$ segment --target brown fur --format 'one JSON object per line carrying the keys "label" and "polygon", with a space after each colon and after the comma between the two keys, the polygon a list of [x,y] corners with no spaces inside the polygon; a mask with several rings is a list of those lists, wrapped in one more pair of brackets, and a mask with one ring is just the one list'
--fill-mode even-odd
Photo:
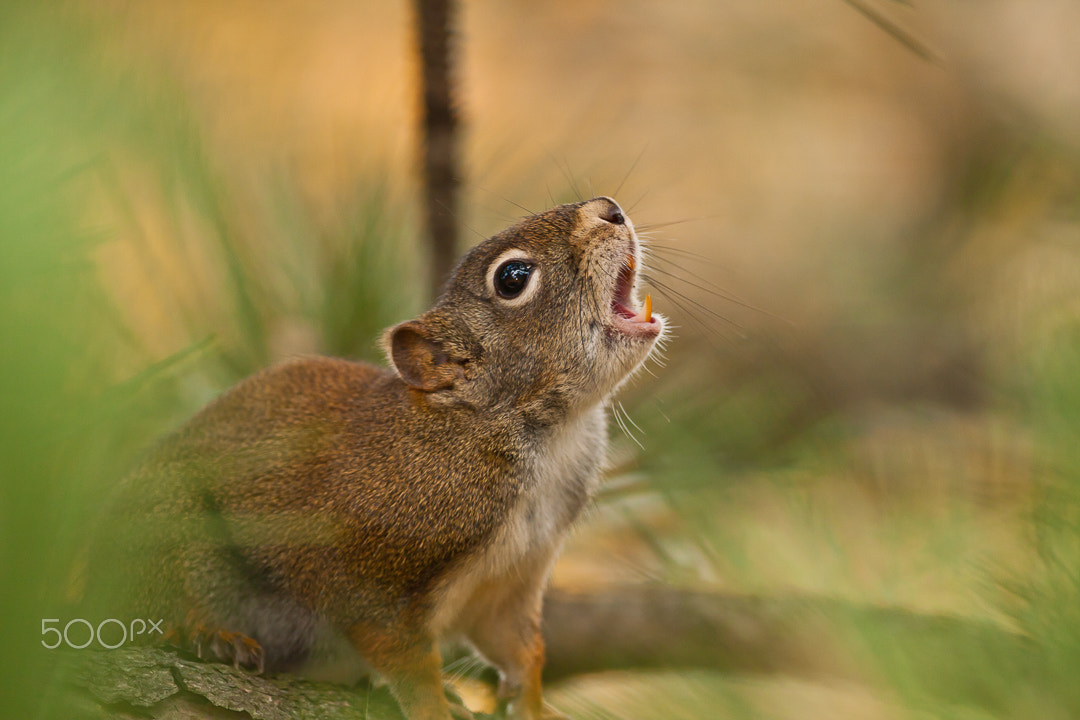
{"label": "brown fur", "polygon": [[[656,338],[622,337],[610,324],[612,296],[627,256],[641,257],[629,222],[611,222],[618,205],[605,197],[540,213],[477,246],[464,258],[434,309],[387,332],[386,346],[397,373],[339,359],[303,358],[263,371],[228,391],[157,447],[123,485],[112,513],[120,532],[99,556],[122,572],[121,594],[135,616],[161,618],[204,654],[272,671],[342,665],[345,654],[385,675],[410,720],[445,720],[450,716],[441,688],[438,641],[458,636],[470,643],[501,672],[500,694],[517,718],[540,717],[543,644],[539,632],[542,590],[563,536],[589,498],[601,466],[605,445],[603,405],[618,385],[646,358]],[[491,293],[492,262],[511,250],[529,257],[538,269],[534,296],[506,303]]]}

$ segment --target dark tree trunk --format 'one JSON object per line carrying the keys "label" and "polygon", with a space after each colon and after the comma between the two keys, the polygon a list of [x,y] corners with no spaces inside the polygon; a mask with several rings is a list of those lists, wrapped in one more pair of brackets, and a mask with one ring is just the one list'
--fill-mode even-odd
{"label": "dark tree trunk", "polygon": [[430,287],[432,296],[437,295],[453,266],[457,250],[457,211],[459,178],[458,161],[458,117],[454,96],[451,37],[456,3],[452,0],[416,0],[418,36],[422,70],[423,117],[422,124],[426,213],[431,261]]}

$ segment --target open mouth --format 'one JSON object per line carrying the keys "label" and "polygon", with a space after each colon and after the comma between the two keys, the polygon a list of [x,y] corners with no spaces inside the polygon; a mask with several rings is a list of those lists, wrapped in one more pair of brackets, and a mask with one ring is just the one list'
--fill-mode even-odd
{"label": "open mouth", "polygon": [[642,305],[638,307],[632,296],[636,274],[636,261],[633,254],[628,254],[619,272],[612,302],[612,309],[615,327],[625,334],[638,336],[653,335],[659,332],[660,324],[652,314],[651,296],[647,294]]}

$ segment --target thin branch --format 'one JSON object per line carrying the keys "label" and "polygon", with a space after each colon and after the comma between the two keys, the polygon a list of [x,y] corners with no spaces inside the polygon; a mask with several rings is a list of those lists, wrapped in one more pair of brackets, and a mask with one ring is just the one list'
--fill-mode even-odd
{"label": "thin branch", "polygon": [[458,238],[458,193],[460,178],[458,163],[458,129],[459,121],[454,91],[452,33],[456,9],[454,0],[416,0],[418,38],[422,69],[423,118],[422,125],[426,211],[431,261],[430,291],[432,296],[437,295],[452,269],[457,254]]}
{"label": "thin branch", "polygon": [[934,64],[938,64],[939,60],[937,56],[928,46],[891,20],[872,7],[860,0],[842,0],[881,29],[921,58]]}

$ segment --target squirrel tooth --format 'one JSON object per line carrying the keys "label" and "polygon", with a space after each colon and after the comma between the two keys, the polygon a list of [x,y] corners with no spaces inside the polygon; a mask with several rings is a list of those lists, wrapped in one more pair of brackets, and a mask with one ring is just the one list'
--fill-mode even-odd
{"label": "squirrel tooth", "polygon": [[652,320],[652,308],[651,295],[646,294],[642,307],[637,312],[633,319],[634,321],[639,322],[650,323]]}
{"label": "squirrel tooth", "polygon": [[627,255],[627,265],[630,270],[633,271],[636,269],[636,261],[633,255]]}

